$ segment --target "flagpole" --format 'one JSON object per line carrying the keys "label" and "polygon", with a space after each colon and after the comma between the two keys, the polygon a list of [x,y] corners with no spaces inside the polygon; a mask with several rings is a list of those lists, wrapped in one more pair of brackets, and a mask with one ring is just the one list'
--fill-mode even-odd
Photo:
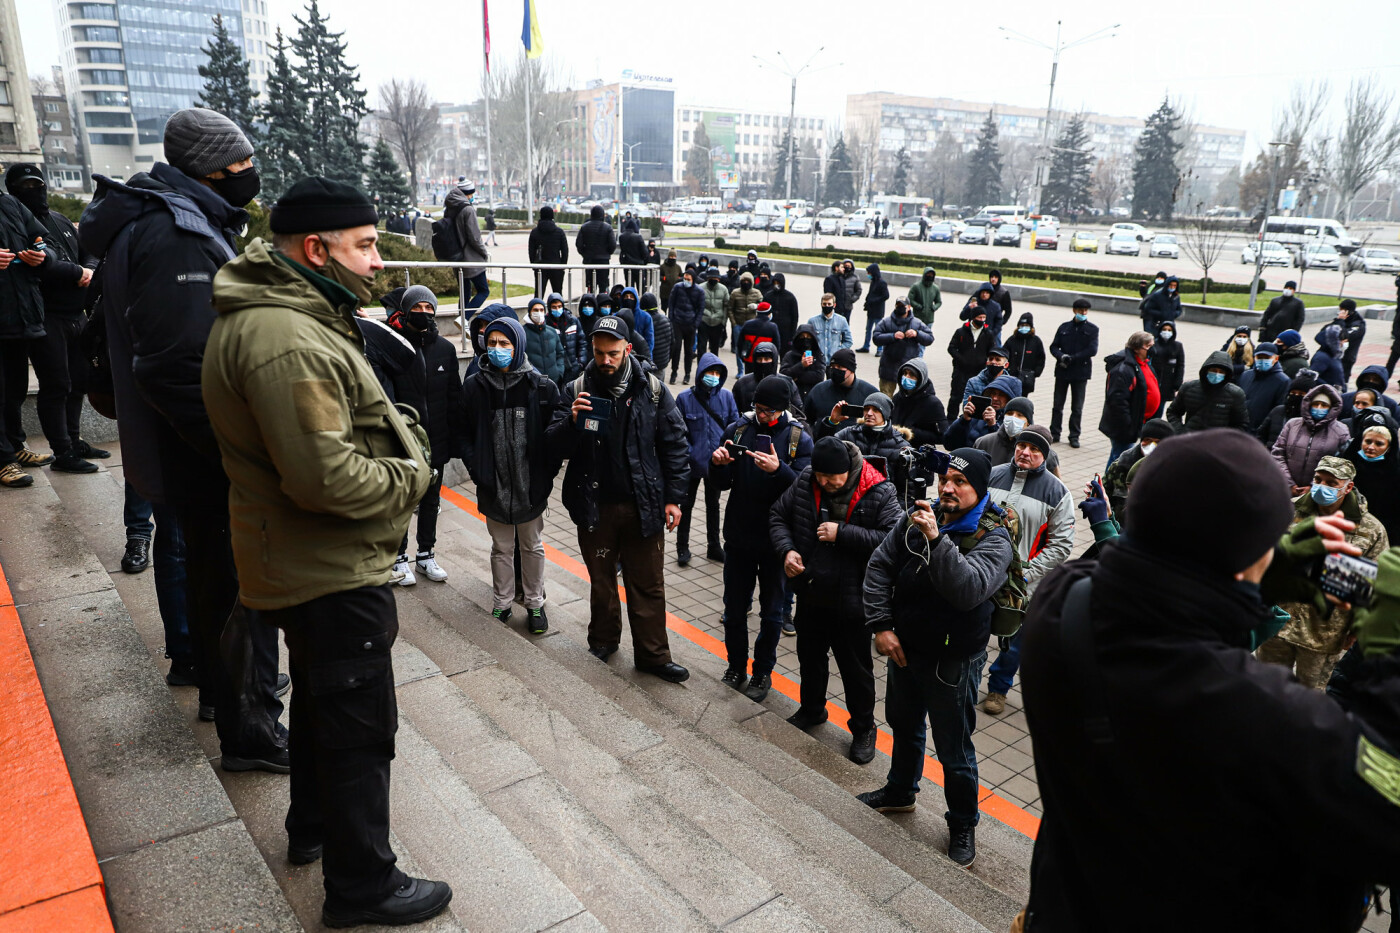
{"label": "flagpole", "polygon": [[530,99],[530,86],[532,82],[532,59],[526,56],[525,63],[525,90],[524,95],[525,109],[527,157],[527,201],[525,206],[526,222],[530,222],[534,201],[534,191],[532,133],[533,112]]}
{"label": "flagpole", "polygon": [[487,0],[482,0],[483,22],[484,54],[486,77],[484,97],[485,136],[487,172],[488,203],[494,207],[494,176],[492,168],[491,134],[490,127],[490,99],[491,89],[489,24]]}

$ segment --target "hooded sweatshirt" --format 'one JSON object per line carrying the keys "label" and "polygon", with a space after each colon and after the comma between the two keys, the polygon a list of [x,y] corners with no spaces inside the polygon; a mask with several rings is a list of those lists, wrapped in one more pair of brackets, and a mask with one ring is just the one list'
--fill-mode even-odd
{"label": "hooded sweatshirt", "polygon": [[[1249,422],[1246,400],[1243,390],[1232,382],[1233,364],[1228,355],[1220,351],[1212,351],[1201,365],[1198,379],[1186,382],[1167,409],[1166,418],[1177,433],[1181,433],[1219,427],[1233,427],[1247,431]],[[1225,380],[1217,385],[1210,384],[1206,377],[1207,370],[1212,367],[1224,369]]]}
{"label": "hooded sweatshirt", "polygon": [[890,296],[888,285],[882,276],[878,264],[872,263],[865,268],[870,280],[869,288],[864,299],[864,308],[868,316],[873,319],[883,318],[886,312],[886,303]]}
{"label": "hooded sweatshirt", "polygon": [[778,348],[781,353],[790,349],[799,324],[799,306],[795,295],[787,289],[785,274],[776,272],[772,277],[774,287],[768,290],[766,298],[772,307],[773,319],[779,330],[779,339]]}
{"label": "hooded sweatshirt", "polygon": [[1336,324],[1328,324],[1318,335],[1317,340],[1319,347],[1317,353],[1312,356],[1309,367],[1317,373],[1320,382],[1341,388],[1345,388],[1346,382],[1342,362],[1344,355],[1340,345],[1342,329]]}
{"label": "hooded sweatshirt", "polygon": [[[462,246],[460,260],[470,262],[485,262],[488,258],[478,223],[476,209],[469,199],[469,195],[460,188],[454,188],[446,197],[444,203],[444,217],[450,217],[456,229],[458,239]],[[476,265],[469,265],[464,268],[464,273],[469,279],[484,271],[483,267]]]}
{"label": "hooded sweatshirt", "polygon": [[[805,399],[812,389],[826,379],[826,361],[815,332],[810,324],[803,324],[797,327],[791,348],[784,354],[780,364],[780,372],[793,380],[801,393],[805,408]],[[804,365],[803,358],[810,350],[812,363]]]}
{"label": "hooded sweatshirt", "polygon": [[[1002,307],[994,298],[982,299],[982,295],[984,291],[990,295],[995,295],[996,288],[989,282],[981,285],[969,298],[960,315],[960,320],[968,321],[972,319],[980,312],[985,312],[988,329],[992,331],[995,338],[995,345],[1000,346],[1000,337],[1003,323],[1005,318]],[[973,308],[973,299],[978,303]]]}
{"label": "hooded sweatshirt", "polygon": [[930,266],[924,268],[921,279],[909,288],[909,299],[914,315],[926,324],[932,326],[935,315],[942,303],[941,290],[934,280],[936,273],[934,267]]}
{"label": "hooded sweatshirt", "polygon": [[[700,356],[694,385],[680,393],[675,402],[684,419],[689,443],[689,454],[693,480],[708,475],[711,456],[722,440],[725,430],[739,419],[740,413],[732,393],[725,385],[729,370],[721,359],[713,353],[707,352]],[[701,375],[712,369],[719,369],[720,385],[713,389],[705,385]]]}
{"label": "hooded sweatshirt", "polygon": [[1145,332],[1156,334],[1161,322],[1177,320],[1181,314],[1181,302],[1179,292],[1179,279],[1175,276],[1169,276],[1163,288],[1149,294],[1140,304],[1140,312]]}
{"label": "hooded sweatshirt", "polygon": [[[969,421],[960,415],[954,419],[945,434],[945,445],[950,450],[966,446],[973,446],[976,440],[985,434],[998,430],[1004,418],[1005,408],[997,410],[995,425],[988,426],[979,413]],[[1020,381],[1008,375],[998,375],[987,387],[986,391],[996,390],[1004,394],[1010,399],[1022,396]]]}
{"label": "hooded sweatshirt", "polygon": [[[942,443],[947,421],[945,409],[928,375],[927,365],[924,359],[916,357],[905,362],[896,373],[896,379],[900,381],[893,398],[893,412],[891,420],[897,427],[908,430],[911,444],[916,447],[931,444],[936,445]],[[907,390],[902,383],[903,371],[914,371],[915,387]]]}
{"label": "hooded sweatshirt", "polygon": [[[1383,365],[1369,365],[1355,378],[1356,389],[1369,388],[1376,390],[1382,404],[1392,417],[1400,417],[1400,402],[1385,394],[1386,388],[1391,375]],[[1343,407],[1340,417],[1344,420],[1352,417],[1354,410],[1353,402],[1357,391],[1353,391],[1343,394]]]}

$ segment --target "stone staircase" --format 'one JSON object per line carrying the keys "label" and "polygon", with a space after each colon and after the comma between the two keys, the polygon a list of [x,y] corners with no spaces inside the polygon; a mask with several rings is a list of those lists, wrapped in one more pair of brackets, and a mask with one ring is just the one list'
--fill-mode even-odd
{"label": "stone staircase", "polygon": [[[890,818],[866,809],[852,794],[879,786],[888,764],[884,754],[862,769],[843,758],[849,738],[830,724],[808,736],[783,722],[795,704],[776,692],[757,705],[719,683],[723,660],[673,633],[673,653],[693,671],[689,682],[676,686],[634,672],[628,642],[605,665],[586,652],[587,583],[555,564],[547,577],[551,632],[537,637],[490,618],[489,539],[481,521],[444,501],[437,552],[450,580],[397,590],[401,632],[394,654],[401,717],[392,791],[394,846],[406,871],[448,880],[456,891],[450,910],[422,929],[488,931],[680,930],[1003,931],[1025,899],[1031,840],[987,816],[978,828],[978,861],[967,871],[947,860],[942,790],[927,780],[916,813]],[[118,568],[122,544],[120,464],[107,460],[110,470],[91,476],[36,475],[36,487],[5,496],[0,552],[101,865],[117,929],[320,929],[320,866],[292,867],[285,860],[285,776],[222,773],[212,727],[197,721],[194,690],[170,690],[163,684],[162,633],[150,573],[127,577]]]}

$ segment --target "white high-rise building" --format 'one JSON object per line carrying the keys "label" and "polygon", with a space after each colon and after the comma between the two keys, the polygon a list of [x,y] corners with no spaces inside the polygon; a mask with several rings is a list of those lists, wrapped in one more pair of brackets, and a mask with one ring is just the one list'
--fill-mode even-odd
{"label": "white high-rise building", "polygon": [[0,165],[15,161],[40,161],[40,149],[37,120],[32,107],[30,83],[22,46],[14,0],[0,0]]}

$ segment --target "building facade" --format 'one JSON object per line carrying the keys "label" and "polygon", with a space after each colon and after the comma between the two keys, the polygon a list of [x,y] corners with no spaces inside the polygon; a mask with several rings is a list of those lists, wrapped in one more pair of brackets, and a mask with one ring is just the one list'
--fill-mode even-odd
{"label": "building facade", "polygon": [[618,82],[591,81],[588,86],[575,92],[570,120],[563,128],[565,145],[562,152],[560,186],[562,193],[572,196],[604,197],[627,201],[650,200],[674,187],[676,174],[675,157],[674,89],[671,78],[627,70]]}
{"label": "building facade", "polygon": [[[785,138],[789,121],[789,113],[694,104],[680,104],[675,111],[677,133],[674,183],[679,186],[686,184],[685,174],[688,156],[695,146],[700,127],[704,127],[704,138],[708,139],[713,182],[717,189],[749,189],[771,183],[777,164],[777,153]],[[794,155],[798,160],[806,143],[812,141],[820,159],[825,157],[826,119],[812,115],[800,114],[795,116]],[[794,197],[798,194],[796,187],[799,167],[794,165]]]}
{"label": "building facade", "polygon": [[17,14],[14,0],[0,0],[0,163],[7,164],[14,161],[38,161],[40,154],[38,128],[31,104],[31,87],[20,36]]}
{"label": "building facade", "polygon": [[[896,94],[887,92],[874,92],[847,96],[844,129],[849,140],[853,133],[866,138],[877,132],[880,167],[888,170],[901,146],[913,154],[930,151],[944,131],[950,134],[965,151],[972,151],[989,110],[995,114],[1003,152],[1012,144],[1039,145],[1044,131],[1045,109]],[[1195,176],[1195,183],[1212,187],[1233,169],[1239,169],[1244,159],[1245,130],[1198,125],[1182,154],[1183,173]],[[1103,115],[1083,112],[1095,159],[1116,159],[1131,165],[1135,144],[1145,125],[1141,118]],[[1059,110],[1051,112],[1050,140],[1075,113]]]}
{"label": "building facade", "polygon": [[204,83],[197,69],[208,60],[202,48],[213,36],[213,17],[218,15],[249,61],[249,80],[255,94],[264,92],[269,71],[270,34],[266,0],[109,0],[105,2],[56,1],[64,74],[74,112],[74,120],[90,171],[121,179],[147,169],[163,156],[163,131],[166,120],[177,110],[192,106]]}
{"label": "building facade", "polygon": [[43,169],[48,187],[53,190],[75,192],[83,190],[88,177],[84,171],[80,142],[73,123],[62,69],[54,66],[51,86],[41,87],[36,83],[32,99],[43,162]]}

